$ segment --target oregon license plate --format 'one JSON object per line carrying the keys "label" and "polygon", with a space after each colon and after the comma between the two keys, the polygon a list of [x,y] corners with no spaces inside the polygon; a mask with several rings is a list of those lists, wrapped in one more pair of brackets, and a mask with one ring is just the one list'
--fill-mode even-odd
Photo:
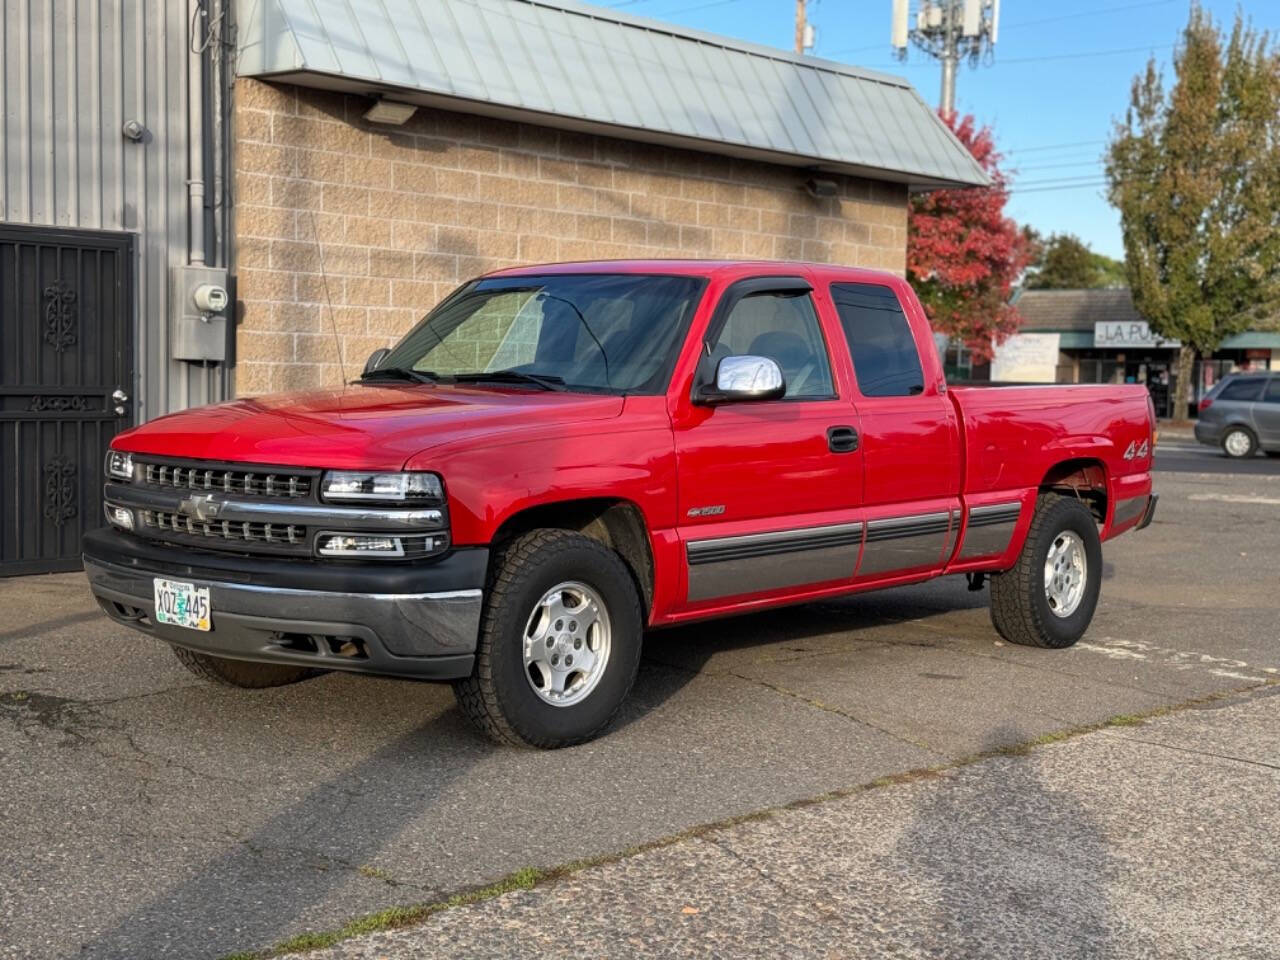
{"label": "oregon license plate", "polygon": [[153,578],[156,622],[208,632],[211,628],[210,616],[211,610],[209,587],[197,588],[191,583],[158,578]]}

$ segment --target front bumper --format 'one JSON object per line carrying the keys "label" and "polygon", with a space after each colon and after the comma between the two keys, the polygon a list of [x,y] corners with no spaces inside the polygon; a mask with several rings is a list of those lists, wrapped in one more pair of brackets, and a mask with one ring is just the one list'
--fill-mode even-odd
{"label": "front bumper", "polygon": [[[482,582],[489,552],[481,548],[454,550],[450,555],[427,564],[339,563],[206,554],[145,542],[106,528],[85,536],[84,564],[90,587],[105,612],[119,622],[185,648],[228,658],[442,680],[469,676],[473,666],[482,602]],[[206,632],[155,623],[153,577],[187,581],[210,590],[212,630]]]}

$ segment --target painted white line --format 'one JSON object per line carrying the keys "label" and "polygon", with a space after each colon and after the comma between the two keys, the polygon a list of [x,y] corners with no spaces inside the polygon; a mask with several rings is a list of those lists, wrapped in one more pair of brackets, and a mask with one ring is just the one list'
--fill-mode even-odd
{"label": "painted white line", "polygon": [[1241,660],[1217,656],[1199,651],[1186,651],[1141,641],[1107,637],[1103,637],[1101,643],[1078,642],[1073,648],[1103,655],[1113,660],[1144,661],[1159,663],[1178,671],[1205,670],[1213,675],[1235,679],[1262,682],[1277,673],[1277,668],[1256,666]]}
{"label": "painted white line", "polygon": [[1205,494],[1192,494],[1187,497],[1192,501],[1212,501],[1230,503],[1273,505],[1280,505],[1280,498],[1267,497],[1251,495],[1207,493]]}

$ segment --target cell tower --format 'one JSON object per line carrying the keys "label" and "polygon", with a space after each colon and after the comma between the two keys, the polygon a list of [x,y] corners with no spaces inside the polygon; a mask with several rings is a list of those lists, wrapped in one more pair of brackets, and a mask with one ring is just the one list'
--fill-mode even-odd
{"label": "cell tower", "polygon": [[961,58],[967,58],[975,67],[984,55],[993,51],[997,38],[1000,0],[920,0],[912,23],[909,0],[893,0],[892,34],[891,43],[899,59],[905,59],[911,44],[940,60],[942,68],[940,107],[947,114],[954,112],[956,70]]}

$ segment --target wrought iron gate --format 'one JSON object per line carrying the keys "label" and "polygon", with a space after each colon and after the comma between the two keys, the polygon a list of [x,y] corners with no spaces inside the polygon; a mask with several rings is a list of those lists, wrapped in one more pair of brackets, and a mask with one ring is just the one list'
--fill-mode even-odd
{"label": "wrought iron gate", "polygon": [[111,437],[132,422],[133,348],[132,282],[133,270],[133,237],[125,234],[0,224],[0,576],[79,568],[81,534],[105,522],[100,503],[104,455]]}

